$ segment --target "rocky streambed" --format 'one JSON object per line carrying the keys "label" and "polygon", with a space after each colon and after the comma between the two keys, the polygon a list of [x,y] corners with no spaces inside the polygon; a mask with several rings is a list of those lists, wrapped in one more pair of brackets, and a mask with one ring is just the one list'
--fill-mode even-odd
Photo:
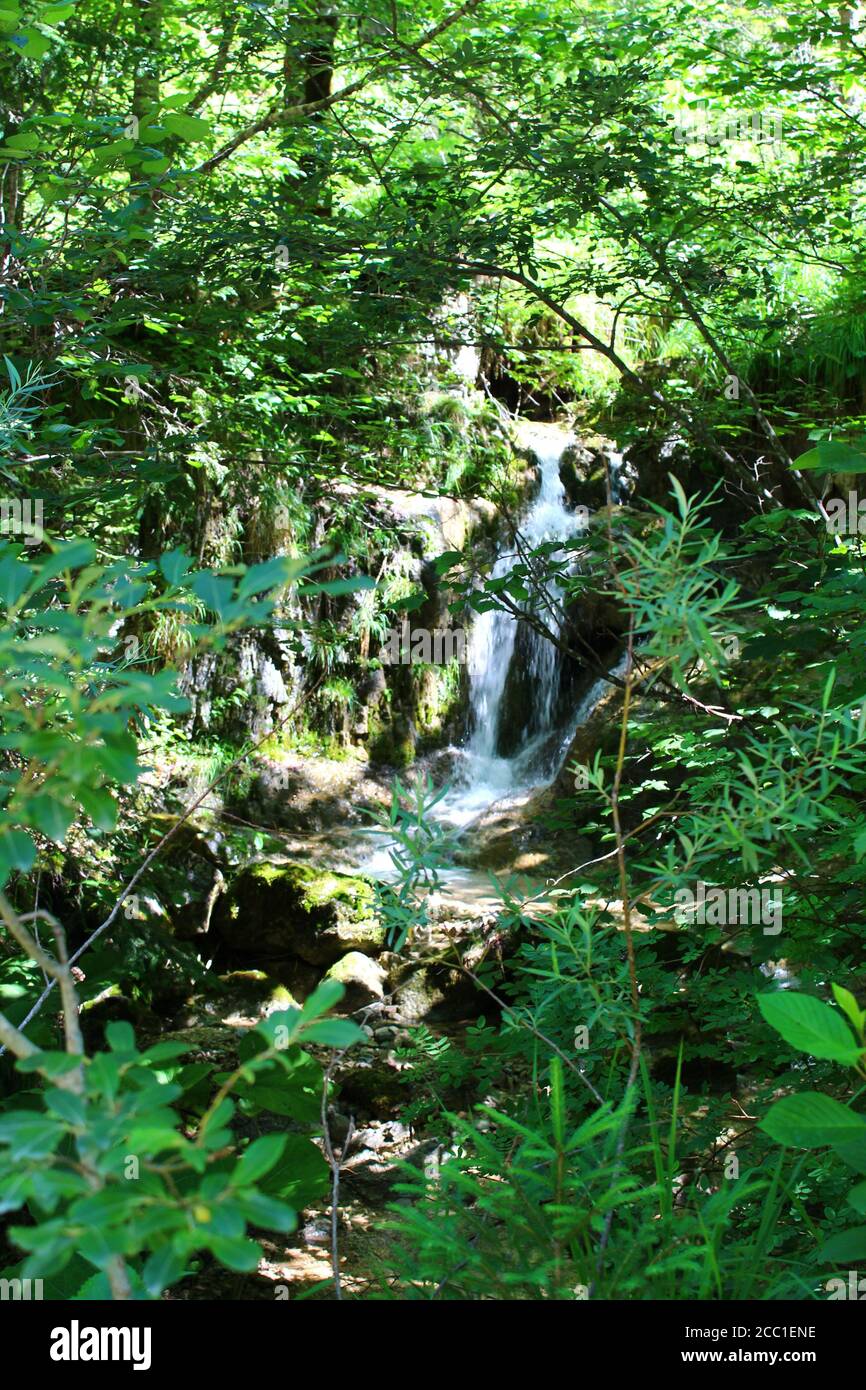
{"label": "rocky streambed", "polygon": [[[185,1044],[187,1064],[206,1063],[219,1073],[235,1069],[243,1036],[268,1014],[302,1003],[323,979],[336,979],[346,988],[339,1012],[360,1024],[365,1040],[337,1057],[330,1050],[310,1048],[328,1074],[327,1130],[313,1140],[331,1165],[328,1187],[339,1171],[337,1246],[343,1289],[348,1296],[376,1292],[387,1281],[389,1237],[384,1226],[406,1163],[428,1170],[449,1140],[440,1115],[432,1125],[434,1107],[418,1103],[418,1074],[413,1066],[412,1035],[419,1027],[440,1043],[456,1044],[480,1018],[495,1022],[499,1003],[472,978],[483,961],[495,962],[500,979],[518,937],[500,925],[501,904],[480,871],[427,896],[424,931],[411,933],[399,952],[392,949],[377,911],[376,885],[363,876],[343,872],[312,861],[332,848],[326,836],[312,837],[305,860],[273,853],[241,866],[217,865],[220,847],[212,827],[186,831],[181,860],[198,885],[177,917],[179,936],[211,966],[199,987],[178,1003],[160,1008],[161,1018],[133,1019],[156,1037]],[[179,1298],[256,1298],[333,1297],[331,1208],[327,1195],[299,1214],[298,1228],[291,1236],[264,1238],[266,1257],[254,1275],[233,1275],[207,1262],[173,1294]],[[94,1036],[103,1023],[124,1013],[128,1002],[115,996],[85,1010],[86,1026]],[[253,1137],[272,1128],[294,1127],[285,1117],[260,1113],[253,1119],[237,1117],[238,1126]],[[441,1098],[458,1113],[471,1099],[457,1085]],[[202,897],[206,879],[195,866],[196,861],[215,869],[216,892]]]}

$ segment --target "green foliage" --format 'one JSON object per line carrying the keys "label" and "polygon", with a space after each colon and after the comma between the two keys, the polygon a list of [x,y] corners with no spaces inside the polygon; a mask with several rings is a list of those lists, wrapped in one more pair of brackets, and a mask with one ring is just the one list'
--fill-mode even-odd
{"label": "green foliage", "polygon": [[383,837],[394,872],[394,883],[378,884],[376,891],[379,916],[386,928],[389,945],[395,951],[401,951],[411,930],[421,931],[427,926],[426,897],[440,883],[439,872],[454,842],[454,834],[429,814],[448,792],[447,786],[436,789],[429,775],[406,785],[395,778],[389,811],[370,812],[381,828],[374,833]]}
{"label": "green foliage", "polygon": [[[0,399],[3,546],[0,550],[0,883],[20,909],[57,908],[79,943],[113,913],[126,881],[158,844],[150,803],[163,772],[198,788],[230,770],[235,802],[250,788],[247,733],[273,730],[278,704],[255,689],[250,648],[296,682],[302,711],[271,747],[335,755],[385,632],[452,572],[455,608],[503,609],[547,635],[553,585],[565,607],[563,702],[629,644],[583,791],[560,802],[529,848],[566,829],[566,875],[541,922],[510,886],[477,974],[501,1012],[457,1039],[420,1031],[405,1051],[411,1117],[454,1136],[437,1182],[407,1177],[399,1288],[424,1297],[723,1297],[813,1297],[815,1245],[830,1259],[861,1258],[864,1227],[829,1236],[850,1169],[866,1175],[858,1099],[833,1095],[839,1063],[863,1075],[866,692],[862,537],[826,527],[815,489],[847,493],[866,467],[863,100],[866,66],[856,11],[793,3],[709,7],[683,0],[413,5],[173,6],[12,0],[0,10],[4,390]],[[289,1210],[320,1191],[325,1165],[305,1133],[262,1136],[241,1153],[229,1120],[264,1110],[302,1128],[316,1122],[322,1097],[319,1063],[294,1044],[273,1057],[268,1029],[244,1036],[235,1080],[144,1047],[115,1023],[108,1051],[66,1068],[47,1009],[26,1027],[40,1051],[12,1081],[57,1068],[42,1089],[15,1093],[0,1121],[6,1200],[26,1202],[25,1268],[99,1297],[114,1259],[128,1260],[137,1296],[157,1296],[204,1250],[241,1271],[256,1257],[247,1228],[285,1229]],[[510,573],[490,578],[483,546],[430,559],[429,535],[398,517],[401,491],[494,499],[509,517],[521,482],[503,404],[612,435],[639,475],[633,505],[599,515],[567,545],[521,546]],[[396,874],[376,895],[392,950],[419,943],[456,846],[436,816],[446,789],[397,783],[382,827]],[[140,1006],[169,975],[179,998],[210,957],[120,919],[88,956],[82,1001],[124,990]],[[782,893],[780,921],[693,920],[678,903],[699,881],[713,889]],[[0,1008],[20,1024],[45,981],[7,928],[0,933]],[[146,888],[186,906],[186,869],[159,856]],[[340,1020],[291,1022],[307,1042],[341,1048],[356,1035]],[[219,824],[232,863],[276,840]],[[111,1165],[134,1137],[151,1167],[132,1185]],[[459,696],[456,668],[440,674],[439,708]],[[414,738],[383,738],[394,761],[414,758]],[[443,722],[416,702],[422,736],[438,739]],[[38,526],[16,529],[15,507],[40,503]],[[732,1125],[731,1112],[767,1113],[761,1130]],[[478,352],[478,378],[468,380],[459,351]],[[211,1090],[232,1083],[208,1120]]]}
{"label": "green foliage", "polygon": [[[322,1070],[300,1046],[302,1042],[347,1048],[362,1035],[353,1024],[322,1018],[342,994],[342,987],[328,983],[304,1007],[273,1014],[243,1039],[238,1068],[215,1076],[207,1064],[183,1065],[184,1043],[160,1042],[141,1050],[128,1023],[107,1026],[108,1050],[85,1059],[68,1052],[37,1051],[17,1063],[18,1072],[43,1083],[41,1089],[20,1091],[0,1114],[0,1213],[23,1212],[31,1219],[10,1228],[10,1238],[27,1253],[23,1263],[5,1276],[54,1279],[77,1257],[94,1271],[70,1297],[101,1298],[116,1295],[111,1266],[128,1265],[133,1298],[155,1298],[182,1278],[200,1252],[208,1252],[220,1263],[241,1273],[255,1270],[262,1252],[249,1228],[286,1233],[294,1229],[297,1208],[321,1194],[328,1171],[316,1148],[305,1138],[278,1132],[265,1134],[242,1147],[232,1129],[239,1105],[247,1114],[286,1114],[310,1123],[321,1110]],[[206,1105],[195,1100],[204,1091],[210,1096]]]}
{"label": "green foliage", "polygon": [[[862,1079],[866,1076],[864,1061],[866,1057],[866,1017],[851,992],[835,984],[832,989],[841,1013],[813,998],[794,994],[758,999],[765,1018],[794,1048],[854,1066]],[[761,1122],[761,1127],[776,1141],[786,1146],[812,1149],[829,1146],[836,1157],[859,1174],[866,1172],[866,1118],[851,1107],[824,1093],[803,1091],[777,1100]],[[832,1235],[822,1246],[818,1256],[824,1262],[841,1263],[861,1258],[866,1252],[866,1227],[859,1226]],[[861,1179],[847,1194],[847,1202],[859,1214],[866,1212],[866,1184]]]}

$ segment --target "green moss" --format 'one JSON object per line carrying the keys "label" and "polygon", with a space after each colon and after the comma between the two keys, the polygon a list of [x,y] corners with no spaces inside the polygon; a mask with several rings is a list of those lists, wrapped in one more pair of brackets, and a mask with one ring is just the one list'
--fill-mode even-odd
{"label": "green moss", "polygon": [[416,753],[414,738],[407,723],[404,728],[399,728],[390,723],[384,724],[371,715],[369,753],[371,762],[404,769],[414,764]]}
{"label": "green moss", "polygon": [[302,907],[308,910],[339,903],[345,904],[356,910],[371,908],[374,901],[372,886],[363,879],[298,864],[277,864],[264,862],[252,866],[249,872],[253,878],[270,885],[279,881],[293,888],[297,893]]}
{"label": "green moss", "polygon": [[419,664],[414,671],[415,680],[413,716],[419,735],[428,739],[440,736],[448,722],[458,712],[461,695],[460,667],[456,660],[443,665]]}
{"label": "green moss", "polygon": [[386,934],[376,915],[374,890],[366,880],[303,864],[261,862],[240,872],[214,906],[213,926],[231,948],[256,956],[296,956],[313,964],[328,964],[352,948],[374,953],[383,948]]}
{"label": "green moss", "polygon": [[270,996],[271,1002],[280,1006],[280,1008],[300,1008],[301,1006],[289,990],[285,986],[279,985],[275,987]]}

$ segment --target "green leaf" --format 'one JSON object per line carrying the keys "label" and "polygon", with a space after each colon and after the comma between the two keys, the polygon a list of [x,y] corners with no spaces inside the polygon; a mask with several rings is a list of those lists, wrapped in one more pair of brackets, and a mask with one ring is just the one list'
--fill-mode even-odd
{"label": "green leaf", "polygon": [[192,566],[193,560],[180,549],[176,549],[162,555],[159,564],[163,574],[170,585],[175,586],[179,584]]}
{"label": "green leaf", "polygon": [[68,1123],[78,1127],[83,1127],[87,1117],[87,1105],[84,1097],[74,1092],[57,1088],[51,1088],[45,1092],[45,1102],[47,1109]]}
{"label": "green leaf", "polygon": [[328,1166],[319,1149],[308,1139],[298,1135],[288,1135],[282,1158],[258,1184],[259,1191],[288,1202],[297,1209],[301,1209],[320,1198],[326,1192],[330,1174]]}
{"label": "green leaf", "polygon": [[135,1035],[132,1026],[129,1022],[122,1020],[109,1023],[104,1031],[106,1039],[112,1052],[128,1053],[135,1050]]}
{"label": "green leaf", "polygon": [[838,441],[823,441],[814,448],[801,455],[793,461],[793,467],[800,470],[837,471],[855,473],[866,472],[866,455],[846,444]]}
{"label": "green leaf", "polygon": [[7,553],[0,562],[0,601],[8,608],[13,607],[27,589],[32,579],[32,573],[29,566]]}
{"label": "green leaf", "polygon": [[12,43],[26,57],[32,59],[38,59],[44,56],[50,49],[50,41],[36,30],[31,28],[26,28],[13,36]]}
{"label": "green leaf", "polygon": [[806,1092],[784,1098],[774,1104],[759,1127],[773,1139],[786,1146],[810,1148],[841,1144],[866,1137],[866,1120],[835,1099],[818,1092]]}
{"label": "green leaf", "polygon": [[325,980],[310,994],[304,1004],[302,1011],[302,1019],[304,1023],[312,1020],[331,1010],[343,997],[345,991],[343,985],[334,980]]}
{"label": "green leaf", "polygon": [[834,983],[831,987],[836,1001],[839,1006],[850,1020],[856,1029],[861,1030],[866,1019],[866,1011],[862,1010],[857,1003],[855,996],[848,990]]}
{"label": "green leaf", "polygon": [[274,1166],[282,1154],[287,1136],[280,1134],[270,1134],[257,1139],[245,1150],[235,1168],[232,1178],[232,1184],[237,1187],[251,1186]]}
{"label": "green leaf", "polygon": [[815,1057],[855,1065],[862,1051],[840,1014],[828,1005],[812,996],[785,991],[774,994],[757,996],[759,1007],[766,1021],[792,1046]]}
{"label": "green leaf", "polygon": [[[302,1012],[296,1008],[288,1008],[270,1013],[255,1025],[255,1034],[260,1036],[272,1047],[281,1045],[281,1040],[292,1036],[298,1027]],[[243,1058],[263,1049],[263,1044],[254,1049],[249,1041],[245,1039],[246,1047],[240,1052]]]}
{"label": "green leaf", "polygon": [[349,1020],[329,1019],[314,1024],[304,1030],[304,1040],[316,1042],[326,1046],[338,1048],[346,1048],[364,1039],[365,1035],[358,1025]]}
{"label": "green leaf", "polygon": [[50,1078],[65,1074],[80,1066],[80,1058],[63,1052],[49,1051],[42,1051],[26,1058],[17,1060],[16,1069],[22,1073],[29,1073],[40,1072]]}
{"label": "green leaf", "polygon": [[28,1172],[12,1172],[0,1177],[0,1215],[4,1215],[9,1212],[18,1210],[23,1206],[29,1195],[31,1178]]}
{"label": "green leaf", "polygon": [[851,1141],[833,1145],[834,1151],[841,1160],[856,1172],[866,1175],[866,1132],[860,1137]]}
{"label": "green leaf", "polygon": [[820,1260],[835,1263],[844,1263],[866,1257],[866,1226],[858,1226],[834,1236],[824,1243],[817,1255]]}
{"label": "green leaf", "polygon": [[176,1282],[183,1274],[186,1262],[184,1257],[169,1244],[165,1244],[151,1254],[145,1263],[142,1272],[143,1283],[149,1292],[156,1298],[168,1287]]}
{"label": "green leaf", "polygon": [[61,22],[70,17],[74,12],[74,5],[73,0],[58,0],[58,2],[49,4],[42,9],[40,18],[46,23],[53,25]]}
{"label": "green leaf", "polygon": [[238,587],[238,598],[243,599],[280,587],[286,583],[289,576],[290,561],[285,557],[275,557],[270,560],[254,566],[247,570]]}
{"label": "green leaf", "polygon": [[40,794],[27,801],[27,820],[37,829],[49,839],[58,844],[62,844],[74,819],[74,813],[65,805],[49,794]]}
{"label": "green leaf", "polygon": [[52,554],[46,559],[37,572],[40,586],[67,570],[74,570],[92,563],[95,557],[95,548],[91,542],[82,540],[71,540],[73,541],[56,543]]}
{"label": "green leaf", "polygon": [[33,131],[25,131],[9,135],[6,139],[6,146],[14,150],[35,151],[40,147],[40,140],[38,134]]}
{"label": "green leaf", "polygon": [[261,1257],[261,1249],[254,1241],[241,1238],[231,1238],[214,1235],[206,1242],[217,1259],[229,1268],[238,1272],[251,1272],[255,1270]]}
{"label": "green leaf", "polygon": [[118,813],[117,803],[109,792],[103,789],[79,787],[76,791],[78,801],[96,828],[109,832],[115,829],[117,823]]}
{"label": "green leaf", "polygon": [[26,1111],[19,1111],[0,1116],[0,1143],[8,1147],[9,1156],[14,1160],[37,1159],[51,1154],[66,1133],[65,1126],[57,1120]]}
{"label": "green leaf", "polygon": [[210,132],[209,122],[198,117],[180,113],[171,112],[164,114],[161,118],[161,123],[173,134],[184,141],[197,141],[207,138]]}
{"label": "green leaf", "polygon": [[[177,1043],[165,1041],[153,1045],[142,1054],[141,1061],[152,1065],[167,1061],[172,1061],[182,1056],[191,1050],[192,1044]],[[207,1070],[207,1064],[203,1064]]]}
{"label": "green leaf", "polygon": [[192,576],[191,585],[198,597],[202,599],[209,609],[221,616],[231,603],[234,591],[234,584],[229,578],[219,577],[210,571],[201,571]]}
{"label": "green leaf", "polygon": [[450,550],[442,553],[432,561],[433,567],[440,578],[448,569],[453,567],[464,560],[463,552],[454,550]]}
{"label": "green leaf", "polygon": [[272,1197],[257,1191],[239,1192],[238,1200],[244,1215],[250,1223],[263,1228],[283,1233],[293,1232],[297,1223],[297,1214],[293,1207]]}
{"label": "green leaf", "polygon": [[32,866],[36,857],[36,850],[32,840],[24,830],[5,830],[0,836],[0,885],[4,884],[12,871],[27,872]]}
{"label": "green leaf", "polygon": [[375,579],[369,576],[360,575],[352,578],[344,578],[319,582],[304,586],[305,592],[311,592],[322,593],[334,596],[344,595],[367,590],[372,590],[377,587]]}

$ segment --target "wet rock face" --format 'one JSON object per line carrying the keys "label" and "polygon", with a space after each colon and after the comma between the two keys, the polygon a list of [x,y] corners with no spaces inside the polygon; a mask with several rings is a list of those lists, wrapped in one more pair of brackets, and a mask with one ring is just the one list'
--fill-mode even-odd
{"label": "wet rock face", "polygon": [[559,475],[571,507],[582,505],[594,510],[599,510],[607,505],[607,497],[604,453],[577,445],[570,445],[562,454]]}
{"label": "wet rock face", "polygon": [[385,934],[373,911],[373,889],[363,880],[298,864],[256,864],[240,873],[214,907],[212,929],[229,950],[252,958],[293,956],[314,965],[331,965],[349,952],[378,953],[384,946]]}
{"label": "wet rock face", "polygon": [[[539,732],[539,710],[537,680],[533,672],[530,657],[536,637],[528,626],[521,623],[517,628],[513,653],[502,694],[496,736],[496,751],[499,756],[509,758],[515,756],[521,749],[525,742]],[[555,670],[555,678],[558,685],[561,662]]]}

